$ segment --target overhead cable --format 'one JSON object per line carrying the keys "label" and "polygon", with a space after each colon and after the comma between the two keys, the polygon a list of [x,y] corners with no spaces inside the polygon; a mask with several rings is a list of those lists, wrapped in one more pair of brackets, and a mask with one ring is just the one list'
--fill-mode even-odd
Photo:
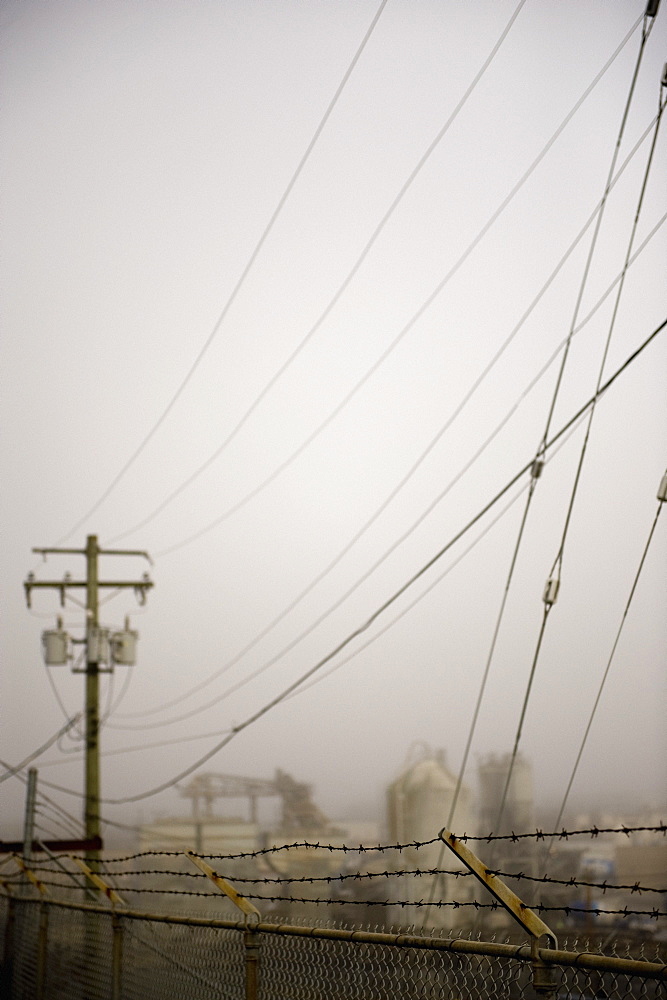
{"label": "overhead cable", "polygon": [[19,764],[14,766],[2,765],[6,767],[5,773],[0,775],[0,783],[13,776],[24,769],[55,743],[63,735],[71,728],[76,725],[81,718],[80,712],[71,719],[43,744],[34,751]]}
{"label": "overhead cable", "polygon": [[[284,619],[335,567],[380,516],[416,472],[419,467],[458,417],[520,330],[592,223],[600,204],[596,208],[570,245],[519,321],[447,419],[398,483],[381,504],[339,552],[306,586],[295,598],[237,653],[205,678],[176,697],[145,710],[122,713],[119,718],[145,718],[163,711],[178,704],[205,688],[235,665]],[[621,279],[622,271],[607,288],[574,331],[575,335],[581,331],[605,301]],[[630,260],[630,264],[634,263],[667,219],[666,212],[654,226]],[[528,387],[529,391],[548,369],[565,345],[565,337]],[[613,179],[615,184],[655,122],[655,118]],[[526,392],[519,398],[525,398]]]}
{"label": "overhead cable", "polygon": [[[634,33],[641,17],[633,26],[617,48],[565,117],[539,153],[456,261],[394,338],[388,346],[329,414],[273,472],[229,508],[202,528],[157,553],[158,557],[170,554],[194,542],[221,524],[261,493],[291,465],[338,416],[393,352],[399,344],[427,311],[504,212],[539,165],[570,121],[611,66]],[[119,540],[143,527],[167,505],[168,500],[145,518],[108,542]]]}
{"label": "overhead cable", "polygon": [[111,539],[109,545],[139,530],[151,521],[208,469],[226,449],[273,387],[288,369],[322,325],[346,291],[400,203],[457,118],[498,52],[526,1],[520,0],[509,20],[487,57],[453,110],[409,175],[376,226],[357,259],[325,308],[287,359],[272,377],[222,442],[203,463],[142,520]]}
{"label": "overhead cable", "polygon": [[[662,508],[667,499],[667,472],[661,483],[661,490],[658,495],[658,505],[653,520],[630,591],[612,647],[599,687],[567,785],[554,826],[556,829],[561,822],[591,729],[623,630],[657,525]],[[549,855],[552,846],[552,842],[547,846],[545,858]]]}
{"label": "overhead cable", "polygon": [[[213,748],[176,776],[142,793],[117,799],[101,799],[101,803],[116,805],[139,801],[172,787],[200,767],[227,745],[241,732],[249,727],[288,697],[307,680],[333,659],[356,638],[361,635],[391,606],[408,590],[490,511],[533,466],[532,458],[433,556],[359,626],[345,638],[332,650],[275,697],[241,723],[234,726]],[[666,318],[626,359],[598,390],[597,394],[584,403],[556,433],[546,442],[546,452],[558,443],[591,407],[595,399],[603,395],[621,375],[667,327]],[[83,797],[82,792],[49,782],[42,782],[48,786],[79,798]]]}
{"label": "overhead cable", "polygon": [[[349,599],[359,588],[416,530],[474,465],[503,429],[535,386],[549,369],[565,344],[565,339],[552,353],[546,362],[528,384],[500,421],[468,460],[418,517],[371,565],[353,584],[292,640],[261,665],[214,697],[209,697],[204,705],[198,706],[172,717],[154,722],[129,723],[109,722],[108,728],[120,730],[142,730],[160,728],[186,720],[212,708],[279,662]],[[234,656],[205,680],[194,687],[199,690],[224,673],[238,662],[285,616],[328,570],[328,566],[285,610]],[[574,333],[583,327],[606,299],[615,286],[613,282]],[[140,716],[144,719],[158,710],[154,708],[145,712],[127,713],[125,718]],[[187,693],[165,705],[158,706],[159,710],[181,701],[194,691],[190,689]],[[654,233],[665,220],[665,215],[660,224],[653,229]],[[535,481],[533,476],[532,483],[533,490]]]}
{"label": "overhead cable", "polygon": [[[443,572],[431,582],[420,595],[407,605],[390,621],[375,633],[371,638],[354,650],[351,654],[339,661],[325,673],[317,675],[309,684],[305,684],[292,694],[290,698],[305,692],[328,677],[357,656],[393,627],[433,590],[470,552],[505,515],[514,505],[528,488],[529,484],[523,486],[516,494],[486,526],[479,534]],[[579,424],[575,423],[557,446],[556,445],[545,459],[545,464],[556,454],[578,428]],[[583,420],[581,416],[579,423]]]}
{"label": "overhead cable", "polygon": [[[662,97],[663,86],[661,82],[656,123],[626,252],[622,278],[619,284],[600,364],[593,401],[588,413],[587,425],[581,449],[558,552],[548,579],[543,599],[543,614],[529,674],[512,751],[497,816],[496,827],[500,828],[520,741],[535,674],[550,613],[554,605],[560,584],[563,555],[572,513],[586,453],[600,388],[623,289],[651,168],[662,115],[666,102]],[[610,169],[603,199],[605,203],[619,150],[647,38],[654,22],[647,25],[645,20],[641,43]],[[577,299],[571,328],[573,332],[586,285],[603,213],[601,208],[585,267]],[[572,337],[570,334],[564,353],[541,444],[538,450],[538,459],[546,441],[562,379]]]}
{"label": "overhead cable", "polygon": [[242,272],[226,302],[222,311],[194,361],[161,415],[99,498],[70,530],[54,544],[59,545],[73,535],[99,508],[120,482],[164,422],[193,376],[223,324],[229,311],[291,193],[340,97],[370,38],[388,1],[381,0],[373,19],[340,82],[304,153]]}
{"label": "overhead cable", "polygon": [[[371,614],[366,621],[356,628],[332,650],[276,696],[242,722],[234,726],[231,731],[209,751],[188,767],[169,780],[141,793],[114,799],[101,799],[105,804],[122,804],[141,800],[165,790],[195,771],[227,745],[241,732],[249,727],[283,701],[295,690],[334,658],[355,639],[362,634],[391,606],[455,545],[474,525],[492,509],[532,466],[532,458],[459,531],[415,573]],[[607,381],[596,392],[560,429],[546,444],[546,450],[554,445],[569,429],[640,355],[667,326],[666,318],[625,361]]]}
{"label": "overhead cable", "polygon": [[[308,684],[304,684],[292,694],[290,698],[303,694],[358,656],[398,623],[404,617],[434,589],[440,584],[510,510],[528,487],[524,486],[484,528],[470,544],[428,586],[422,593],[405,607],[369,639],[323,674],[319,674]],[[189,742],[223,734],[218,731],[181,737],[150,743],[118,748],[101,752],[102,757],[115,756]],[[547,457],[547,462],[558,452],[577,428],[576,423]],[[42,762],[41,767],[57,766],[70,762],[59,760]],[[84,756],[79,753],[79,760]]]}

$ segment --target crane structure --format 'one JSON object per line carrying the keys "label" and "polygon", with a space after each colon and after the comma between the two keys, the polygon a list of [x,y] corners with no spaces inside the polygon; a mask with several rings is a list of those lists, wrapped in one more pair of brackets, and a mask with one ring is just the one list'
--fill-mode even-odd
{"label": "crane structure", "polygon": [[300,831],[321,830],[329,825],[329,820],[313,801],[311,785],[297,781],[286,772],[277,768],[273,780],[216,773],[206,773],[198,775],[180,789],[182,795],[192,800],[194,821],[213,818],[213,802],[219,798],[247,798],[250,806],[250,822],[257,822],[257,800],[261,797],[280,797],[282,804],[282,829],[286,831]]}

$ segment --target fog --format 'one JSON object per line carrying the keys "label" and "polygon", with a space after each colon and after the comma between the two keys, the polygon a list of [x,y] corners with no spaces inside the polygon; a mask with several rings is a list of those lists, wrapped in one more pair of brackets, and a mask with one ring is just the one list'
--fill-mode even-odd
{"label": "fog", "polygon": [[[643,13],[643,3],[527,0],[487,69],[395,208],[353,277],[332,303],[388,210],[460,102],[517,8],[515,3],[388,0],[247,276],[238,283],[380,6],[375,2],[165,0],[159,3],[7,0],[0,11],[3,103],[2,348],[2,760],[16,765],[83,707],[83,677],[43,664],[40,635],[61,614],[70,633],[82,636],[83,610],[46,589],[26,609],[22,584],[29,570],[45,581],[85,572],[81,555],[35,557],[34,546],[84,547],[87,533],[109,548],[148,550],[154,587],[142,608],[128,590],[103,604],[102,623],[119,628],[127,614],[140,634],[137,665],[102,679],[102,707],[115,706],[102,731],[102,797],[132,798],[174,778],[336,648],[439,552],[535,455],[553,398],[561,356],[526,390],[569,333],[593,232],[590,227],[467,404],[451,419],[585,226],[602,197],[640,44],[640,23],[592,92],[493,224],[486,226]],[[316,800],[331,817],[381,818],[384,794],[416,740],[444,749],[452,771],[460,766],[525,505],[528,474],[342,652],[206,762],[202,770],[269,778],[277,766],[314,785]],[[555,814],[568,782],[651,529],[667,452],[667,335],[663,331],[639,354],[598,403],[565,543],[559,598],[549,615],[521,737],[521,750],[532,761],[539,807]],[[580,808],[661,809],[667,785],[665,515],[656,527],[573,787],[571,803]],[[533,497],[475,732],[466,780],[473,788],[479,755],[512,750],[542,618],[542,592],[560,545],[586,424],[551,449]],[[665,319],[665,129],[658,137],[634,246],[604,370],[608,379]],[[650,147],[649,133],[610,192],[578,316],[583,321],[622,271]],[[551,425],[554,435],[594,393],[614,306],[614,291],[573,338]],[[656,116],[667,30],[667,12],[660,10],[646,46],[617,164],[623,163]],[[83,767],[75,733],[34,761],[41,779],[81,793]],[[174,787],[134,804],[102,806],[105,817],[130,824],[190,809]],[[20,828],[25,786],[13,778],[0,784],[4,836]],[[101,556],[102,579],[136,579],[149,568],[141,558]],[[80,815],[79,797],[49,790],[70,811]]]}

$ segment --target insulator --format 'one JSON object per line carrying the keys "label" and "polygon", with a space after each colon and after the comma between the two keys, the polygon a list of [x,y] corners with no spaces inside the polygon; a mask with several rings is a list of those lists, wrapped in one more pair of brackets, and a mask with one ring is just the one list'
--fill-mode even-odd
{"label": "insulator", "polygon": [[661,480],[659,488],[657,494],[657,499],[662,502],[667,501],[667,473],[666,471]]}
{"label": "insulator", "polygon": [[551,606],[556,602],[560,585],[560,580],[557,578],[550,578],[546,583],[543,595],[543,601],[547,606]]}
{"label": "insulator", "polygon": [[541,459],[535,459],[532,464],[531,469],[531,476],[533,479],[537,479],[541,476],[543,469],[544,465],[544,461]]}

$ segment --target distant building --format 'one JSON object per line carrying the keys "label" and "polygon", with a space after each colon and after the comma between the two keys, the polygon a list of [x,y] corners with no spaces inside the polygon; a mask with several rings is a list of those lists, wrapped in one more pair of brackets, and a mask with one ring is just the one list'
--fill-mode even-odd
{"label": "distant building", "polygon": [[[406,767],[387,790],[387,802],[389,839],[400,844],[433,841],[449,821],[458,779],[446,768],[444,750],[434,752],[424,747],[421,759]],[[402,902],[469,903],[475,896],[474,878],[437,874],[395,878],[393,888]],[[441,841],[423,847],[407,847],[397,855],[394,861],[395,868],[424,870],[438,867],[446,872],[466,871]],[[452,906],[409,908],[407,913],[397,908],[394,919],[400,923],[417,923],[432,926],[450,927],[455,923],[460,927],[472,913],[470,909],[458,910],[454,919]],[[452,823],[455,833],[473,833],[470,791],[465,785],[459,791]]]}
{"label": "distant building", "polygon": [[[528,760],[519,753],[515,758],[509,784],[507,780],[512,756],[508,753],[500,756],[493,754],[485,757],[480,761],[478,769],[479,787],[479,805],[478,809],[480,832],[486,834],[503,835],[534,832],[536,827],[535,817],[532,766]],[[488,846],[483,860],[504,871],[521,872],[527,875],[536,875],[537,843],[535,839],[523,839],[516,842],[508,841],[492,841],[493,847]],[[520,892],[514,885],[515,891]]]}
{"label": "distant building", "polygon": [[140,850],[170,851],[179,850],[190,850],[205,854],[235,854],[255,851],[260,845],[259,824],[234,818],[208,817],[199,819],[178,817],[160,819],[144,824],[140,827]]}

